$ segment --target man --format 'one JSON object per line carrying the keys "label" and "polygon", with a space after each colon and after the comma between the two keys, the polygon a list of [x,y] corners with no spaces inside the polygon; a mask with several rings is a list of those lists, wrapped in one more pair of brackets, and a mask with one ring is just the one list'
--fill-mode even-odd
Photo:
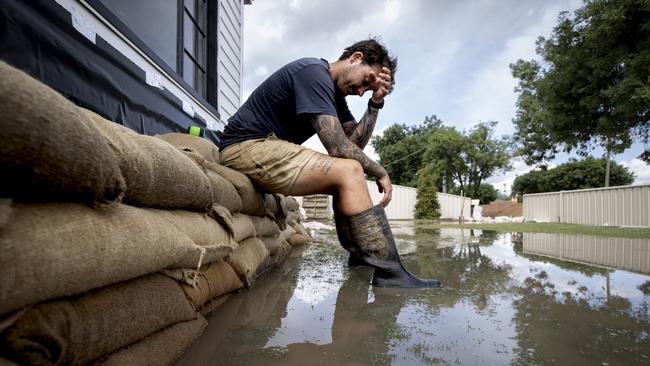
{"label": "man", "polygon": [[[390,57],[386,48],[373,39],[358,42],[345,49],[339,60],[330,64],[324,59],[304,58],[285,65],[262,83],[229,121],[220,140],[221,163],[245,174],[256,184],[266,191],[298,196],[324,193],[333,195],[337,232],[341,243],[350,253],[350,265],[370,265],[375,267],[372,285],[386,287],[438,287],[438,280],[422,280],[412,275],[402,266],[384,210],[391,199],[392,185],[386,170],[368,157],[362,151],[372,134],[379,110],[383,107],[384,99],[393,88],[397,60]],[[363,118],[357,123],[349,110],[345,99],[347,95],[361,95],[372,89],[372,95]],[[365,180],[364,172],[375,177],[380,192],[384,194],[380,205],[373,206]],[[327,151],[327,155],[299,146],[316,132]]]}

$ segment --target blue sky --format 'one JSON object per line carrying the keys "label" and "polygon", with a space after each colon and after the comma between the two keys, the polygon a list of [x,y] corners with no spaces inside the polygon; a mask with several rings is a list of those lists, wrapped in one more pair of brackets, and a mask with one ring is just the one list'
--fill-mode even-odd
{"label": "blue sky", "polygon": [[[535,59],[535,41],[537,37],[550,35],[561,10],[573,11],[582,5],[580,0],[513,1],[466,0],[462,1],[392,0],[303,0],[281,1],[257,0],[244,9],[244,98],[276,69],[297,58],[309,56],[335,61],[345,47],[370,35],[379,36],[398,60],[395,91],[387,97],[385,108],[380,111],[375,133],[379,134],[387,127],[395,123],[420,124],[426,116],[436,114],[446,125],[468,130],[480,121],[498,120],[497,135],[511,134],[514,130],[512,120],[515,114],[516,95],[513,90],[516,84],[508,65],[519,59]],[[636,144],[631,150],[614,157],[616,161],[629,167],[637,176],[635,183],[650,183],[650,167],[636,158],[643,150],[643,144]],[[492,177],[487,181],[503,192],[505,182],[508,193],[514,178],[533,169],[514,159],[512,171]],[[349,108],[358,119],[363,114],[370,92],[363,97],[348,97]],[[315,136],[304,145],[326,152]],[[550,164],[555,165],[577,155],[564,154]],[[369,145],[365,152],[376,159],[376,155]],[[593,156],[602,157],[602,151],[594,151]]]}

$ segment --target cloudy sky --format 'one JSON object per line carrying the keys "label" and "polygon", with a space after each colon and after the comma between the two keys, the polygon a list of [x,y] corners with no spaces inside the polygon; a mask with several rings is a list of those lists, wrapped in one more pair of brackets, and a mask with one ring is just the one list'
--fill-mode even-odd
{"label": "cloudy sky", "polygon": [[[535,41],[537,36],[549,36],[561,10],[573,11],[582,5],[580,0],[457,0],[355,0],[256,0],[244,8],[244,99],[267,77],[278,68],[295,59],[303,57],[320,57],[334,62],[346,46],[371,35],[380,37],[391,52],[399,58],[395,90],[386,100],[386,105],[380,112],[375,133],[380,134],[387,127],[395,123],[420,124],[427,115],[437,115],[446,125],[467,131],[480,121],[498,120],[497,134],[512,134],[516,97],[513,89],[517,83],[510,74],[509,65],[519,59],[535,59]],[[650,183],[650,168],[635,157],[643,151],[643,145],[637,144],[626,153],[615,156],[616,161],[629,167],[637,176],[636,183]],[[523,162],[515,160],[512,171],[487,180],[502,192],[505,184],[508,192],[515,177],[531,170]],[[363,113],[370,93],[362,97],[347,97],[351,112],[359,119]],[[306,145],[317,150],[326,151],[314,136]],[[563,155],[553,163],[558,164],[571,157]],[[370,145],[365,152],[378,159]],[[602,151],[595,151],[594,156],[602,157]]]}

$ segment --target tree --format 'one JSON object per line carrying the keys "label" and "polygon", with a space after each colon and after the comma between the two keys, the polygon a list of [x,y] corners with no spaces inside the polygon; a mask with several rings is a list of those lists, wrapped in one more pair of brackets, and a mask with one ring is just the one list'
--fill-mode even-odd
{"label": "tree", "polygon": [[[650,131],[650,2],[642,0],[586,0],[584,6],[576,11],[571,18],[567,12],[562,12],[550,38],[540,37],[537,41],[537,53],[543,58],[543,62],[519,60],[510,66],[514,77],[519,79],[517,109],[515,124],[515,137],[520,151],[528,165],[552,159],[561,151],[569,152],[574,151],[585,157],[594,146],[601,146],[609,153],[619,153],[630,147],[634,140],[649,142]],[[647,149],[640,157],[650,164],[650,153]]]}
{"label": "tree", "polygon": [[415,216],[416,219],[436,219],[440,217],[440,209],[436,190],[433,179],[426,170],[423,170],[420,175],[416,199]]}
{"label": "tree", "polygon": [[474,128],[467,133],[458,131],[453,127],[441,127],[430,132],[427,139],[428,145],[424,155],[424,160],[430,169],[436,172],[441,176],[449,174],[468,197],[479,197],[481,183],[498,171],[506,171],[511,168],[510,163],[510,154],[508,150],[509,142],[506,137],[494,138],[494,129],[496,122],[478,123]]}
{"label": "tree", "polygon": [[386,169],[391,178],[393,184],[403,185],[412,187],[416,186],[419,178],[417,174],[423,164],[423,154],[426,147],[426,135],[431,131],[440,127],[443,123],[435,116],[426,117],[422,125],[409,127],[403,124],[396,124],[391,126],[385,130],[381,137],[376,136],[372,138],[372,144],[380,159],[379,163]]}
{"label": "tree", "polygon": [[[579,161],[574,160],[560,165],[552,169],[536,171],[532,171],[516,178],[513,185],[513,191],[523,194],[593,188],[603,187],[603,179],[605,175],[606,167],[606,163],[605,159],[596,159],[592,157],[588,157]],[[626,185],[631,184],[634,180],[634,176],[627,168],[612,162],[610,176],[612,185]]]}
{"label": "tree", "polygon": [[[479,199],[481,205],[488,204],[496,200],[498,196],[497,191],[492,184],[481,183],[479,187],[479,191],[478,195],[473,198]],[[460,188],[456,186],[451,192],[456,195],[461,195]],[[466,195],[463,191],[462,194]]]}

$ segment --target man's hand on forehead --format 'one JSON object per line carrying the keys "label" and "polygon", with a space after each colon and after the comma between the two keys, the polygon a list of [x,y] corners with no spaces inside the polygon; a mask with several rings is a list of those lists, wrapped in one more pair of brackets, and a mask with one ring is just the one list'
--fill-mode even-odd
{"label": "man's hand on forehead", "polygon": [[391,83],[391,75],[390,70],[386,67],[382,67],[382,71],[378,74],[375,74],[375,72],[370,72],[370,85],[373,91],[372,99],[376,101],[381,101],[388,93],[390,89]]}

